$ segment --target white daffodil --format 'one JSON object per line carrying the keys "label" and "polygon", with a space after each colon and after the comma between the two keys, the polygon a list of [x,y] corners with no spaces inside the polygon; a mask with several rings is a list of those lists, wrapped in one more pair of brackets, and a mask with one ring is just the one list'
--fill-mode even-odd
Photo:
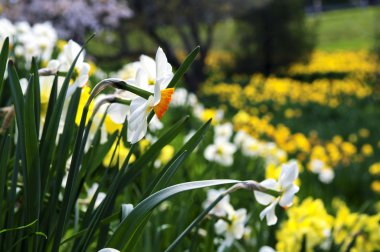
{"label": "white daffodil", "polygon": [[176,90],[172,98],[172,102],[171,103],[173,107],[182,107],[187,106],[191,107],[195,106],[198,102],[196,95],[187,91],[185,88],[176,88]]}
{"label": "white daffodil", "polygon": [[327,166],[326,163],[319,159],[312,159],[310,163],[309,162],[309,166],[312,172],[318,174],[319,180],[323,183],[328,184],[332,182],[334,178],[334,172],[331,167]]}
{"label": "white daffodil", "polygon": [[119,124],[123,124],[128,115],[130,111],[130,107],[127,105],[122,104],[118,103],[112,103],[109,107],[107,111],[107,114],[114,123]]}
{"label": "white daffodil", "polygon": [[215,223],[214,227],[217,234],[224,236],[224,241],[219,245],[218,251],[224,251],[225,248],[230,247],[234,240],[238,240],[242,238],[245,232],[245,225],[247,221],[247,213],[246,209],[242,209],[234,210],[230,211],[227,217],[228,221],[220,219]]}
{"label": "white daffodil", "polygon": [[111,248],[104,248],[98,251],[99,252],[121,252],[119,250]]}
{"label": "white daffodil", "polygon": [[150,96],[147,101],[144,98],[138,97],[131,102],[130,111],[131,111],[130,116],[128,119],[128,141],[132,143],[132,144],[137,142],[143,138],[146,135],[148,123],[146,118],[152,109],[160,120],[168,108],[171,99],[171,95],[174,93],[174,88],[172,88],[161,90],[157,82],[155,86],[154,96]]}
{"label": "white daffodil", "polygon": [[243,143],[242,148],[242,152],[245,156],[252,157],[258,156],[262,154],[263,146],[263,144],[259,141],[256,139],[252,137],[247,137],[247,138]]}
{"label": "white daffodil", "polygon": [[[219,203],[217,203],[209,213],[216,216],[221,217],[225,217],[228,213],[233,211],[233,207],[232,206],[229,202],[230,198],[227,194]],[[203,204],[203,208],[205,209],[211,205],[221,194],[225,192],[225,189],[216,190],[214,189],[210,189],[207,193],[207,198]]]}
{"label": "white daffodil", "polygon": [[323,169],[322,169],[319,174],[319,179],[322,183],[329,184],[333,181],[334,177],[335,177],[334,172],[331,167],[327,167]]}
{"label": "white daffodil", "polygon": [[142,67],[145,71],[147,73],[148,83],[152,85],[157,83],[158,81],[161,85],[167,83],[166,85],[169,83],[173,76],[172,68],[170,64],[168,62],[166,56],[161,48],[159,47],[156,53],[156,56],[155,61],[151,58],[143,54],[140,58],[140,62]]}
{"label": "white daffodil", "polygon": [[264,246],[260,248],[259,251],[260,252],[276,252],[272,247],[266,246]]}
{"label": "white daffodil", "polygon": [[232,135],[233,133],[233,125],[231,123],[227,122],[227,123],[216,125],[214,129],[215,131],[215,137],[218,138],[223,138],[228,141]]}
{"label": "white daffodil", "polygon": [[12,46],[13,43],[13,37],[16,33],[17,32],[14,26],[9,20],[4,18],[0,18],[0,49],[3,45],[3,43],[6,37],[9,37],[9,41]]}
{"label": "white daffodil", "polygon": [[129,63],[123,66],[120,70],[113,74],[113,76],[115,76],[118,78],[129,81],[129,80],[133,80],[132,81],[136,79],[137,72],[141,67],[141,63],[137,61],[138,62],[135,62]]}
{"label": "white daffodil", "polygon": [[20,85],[23,95],[25,95],[27,91],[28,87],[28,83],[29,84],[27,79],[25,78],[23,78],[19,80]]}
{"label": "white daffodil", "polygon": [[159,120],[157,116],[155,114],[149,124],[149,129],[151,132],[155,132],[160,130],[164,127],[163,123]]}
{"label": "white daffodil", "polygon": [[320,173],[325,166],[325,164],[322,160],[318,159],[312,159],[309,165],[311,170],[314,173],[318,173],[316,174]]}
{"label": "white daffodil", "polygon": [[[74,76],[75,80],[72,86],[71,85],[71,89],[75,90],[75,88],[79,87],[83,87],[88,81],[89,78],[90,66],[88,63],[84,62],[84,52],[82,52],[79,56],[74,69]],[[72,40],[70,40],[64,47],[62,54],[58,57],[61,63],[60,71],[68,71],[70,67],[74,61],[76,56],[77,56],[81,49],[81,46]]]}
{"label": "white daffodil", "polygon": [[266,179],[259,184],[265,188],[279,192],[281,196],[275,197],[266,193],[258,191],[254,191],[255,198],[260,204],[268,206],[260,213],[260,218],[262,219],[266,217],[268,225],[272,225],[276,224],[277,220],[275,213],[275,208],[278,202],[283,208],[290,207],[293,203],[294,195],[299,191],[299,187],[294,184],[294,182],[298,176],[298,165],[296,161],[292,161],[282,165],[282,168],[278,182],[273,179]]}
{"label": "white daffodil", "polygon": [[249,138],[251,138],[251,136],[244,131],[240,130],[235,134],[233,141],[237,146],[241,147],[243,146],[245,141]]}
{"label": "white daffodil", "polygon": [[148,91],[153,92],[156,84],[159,83],[160,89],[164,89],[169,83],[173,77],[172,66],[168,62],[165,54],[161,48],[159,47],[156,53],[155,60],[145,55],[140,56],[139,64],[135,63],[139,68],[138,68],[135,79],[130,79],[126,81],[130,84],[134,85],[140,88]]}
{"label": "white daffodil", "polygon": [[204,152],[204,157],[209,161],[213,161],[221,165],[225,166],[229,166],[233,164],[233,155],[236,151],[237,149],[235,145],[227,141],[223,138],[219,138],[217,139],[216,139],[215,143],[208,146],[207,147]]}
{"label": "white daffodil", "polygon": [[141,88],[146,87],[153,81],[154,86],[154,90],[153,96],[150,96],[147,100],[141,97],[138,97],[132,100],[130,107],[130,115],[128,119],[128,141],[132,143],[136,143],[146,135],[148,122],[147,123],[147,117],[152,109],[160,120],[167,110],[173,93],[174,93],[174,88],[166,88],[173,76],[172,69],[164,53],[160,47],[156,54],[156,60],[152,62],[143,58],[146,61],[151,63],[144,63],[146,68],[150,67],[154,69],[143,69],[139,70],[136,77],[136,82]]}
{"label": "white daffodil", "polygon": [[34,25],[32,30],[35,38],[36,38],[38,46],[41,52],[41,56],[43,60],[49,60],[53,51],[55,45],[57,40],[57,35],[53,27],[50,22],[46,22],[44,23],[36,24]]}

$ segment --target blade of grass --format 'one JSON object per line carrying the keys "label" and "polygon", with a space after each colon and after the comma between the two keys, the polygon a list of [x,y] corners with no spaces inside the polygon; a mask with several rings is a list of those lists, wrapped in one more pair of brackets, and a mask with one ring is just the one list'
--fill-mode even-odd
{"label": "blade of grass", "polygon": [[4,41],[0,55],[0,99],[1,99],[3,91],[4,85],[4,76],[6,68],[8,58],[9,46],[9,38],[7,37]]}
{"label": "blade of grass", "polygon": [[[8,164],[10,155],[11,147],[11,136],[8,134],[4,137],[3,142],[1,148],[0,170],[0,208],[5,209],[6,209],[5,206],[4,195],[6,195],[8,178]],[[0,216],[0,226],[3,227],[5,226],[3,222],[3,219],[5,222],[5,211],[1,211]]]}
{"label": "blade of grass", "polygon": [[227,194],[221,194],[200,214],[196,217],[193,221],[170,245],[165,251],[166,252],[173,251],[175,248],[184,237],[196,226],[201,222],[204,218],[226,195]]}
{"label": "blade of grass", "polygon": [[179,80],[185,73],[189,67],[193,62],[198,54],[200,50],[200,48],[198,45],[197,47],[193,49],[193,51],[189,54],[181,65],[176,72],[169,84],[167,88],[171,88],[175,86]]}
{"label": "blade of grass", "polygon": [[132,166],[133,171],[134,170],[139,170],[147,163],[155,159],[156,156],[158,155],[162,148],[172,141],[179,133],[184,127],[189,118],[190,117],[186,116],[181,119],[177,122],[170,128],[147,150],[144,153]]}
{"label": "blade of grass", "polygon": [[26,225],[18,227],[13,228],[9,228],[0,230],[0,234],[11,231],[14,231],[28,228],[32,226],[37,223],[38,219],[37,219],[32,222]]}
{"label": "blade of grass", "polygon": [[33,56],[32,61],[32,71],[34,78],[33,88],[34,92],[34,106],[35,112],[34,110],[35,118],[35,122],[37,134],[38,137],[40,130],[40,111],[41,107],[40,90],[40,83],[39,79],[38,68],[37,63],[35,58]]}
{"label": "blade of grass", "polygon": [[107,246],[118,249],[123,251],[127,251],[126,249],[132,241],[134,234],[139,227],[146,216],[151,211],[162,202],[179,193],[187,191],[192,190],[213,186],[238,183],[241,181],[233,180],[207,180],[203,181],[198,181],[190,182],[179,184],[166,188],[155,193],[150,196],[139,203],[131,212],[120,225],[115,232],[107,244]]}
{"label": "blade of grass", "polygon": [[[66,100],[66,97],[70,81],[73,74],[76,63],[80,55],[83,51],[88,42],[95,36],[93,35],[87,40],[72,63],[63,83],[58,97],[53,110],[52,116],[49,123],[45,138],[43,142],[41,140],[41,153],[44,153],[44,158],[42,164],[41,162],[42,172],[41,177],[45,178],[48,176],[47,174],[52,161],[52,156],[54,148],[51,147],[55,145],[55,139],[58,131],[60,119],[63,109],[64,104]],[[63,234],[58,234],[59,237]]]}
{"label": "blade of grass", "polygon": [[45,142],[46,136],[49,126],[54,108],[57,100],[58,86],[58,76],[55,76],[53,82],[52,88],[49,97],[49,101],[48,103],[46,115],[41,138],[41,143]]}
{"label": "blade of grass", "polygon": [[[165,186],[178,168],[179,166],[189,155],[196,147],[200,143],[208,129],[212,121],[210,120],[204,124],[185,144],[175,156],[167,165],[166,167],[173,167],[170,169],[165,169],[162,171],[163,175],[161,176],[157,176],[155,181],[153,182],[151,187],[147,191],[145,195],[146,196],[150,195],[156,188],[161,188]],[[147,215],[142,222],[140,226],[133,235],[132,239],[135,241],[130,243],[125,249],[128,250],[133,250],[135,245],[136,245],[138,240],[141,236],[145,225],[149,219],[149,215]]]}
{"label": "blade of grass", "polygon": [[186,157],[186,150],[185,150],[180,153],[178,157],[174,157],[162,170],[158,176],[157,176],[148,189],[144,194],[143,198],[147,198],[150,194],[158,189],[161,189],[165,187],[168,183],[181,164],[182,164]]}
{"label": "blade of grass", "polygon": [[[25,127],[25,141],[26,162],[25,164],[28,175],[28,182],[25,186],[24,190],[27,192],[24,198],[29,197],[28,214],[27,220],[28,222],[34,219],[39,219],[40,212],[41,190],[40,166],[39,151],[38,135],[37,130],[35,110],[35,95],[40,96],[34,91],[35,81],[35,76],[33,75],[29,84],[25,97],[25,101],[24,106],[25,106],[23,118]],[[34,236],[31,241],[33,245],[29,247],[29,251],[37,251],[37,240],[35,236]],[[33,230],[33,231],[37,232],[39,225],[38,221],[36,225]]]}
{"label": "blade of grass", "polygon": [[[7,209],[9,209],[7,216],[7,223],[6,227],[10,227],[14,226],[15,222],[14,218],[16,209],[15,207],[16,199],[16,192],[18,177],[19,168],[21,161],[20,162],[21,155],[20,146],[20,142],[16,144],[15,155],[13,163],[13,168],[11,184],[9,195],[7,203]],[[5,234],[4,241],[5,239],[5,247],[7,248],[9,247],[14,236],[13,236],[11,232],[10,234]]]}
{"label": "blade of grass", "polygon": [[[66,189],[65,187],[64,197],[62,203],[62,207],[58,217],[58,223],[56,231],[54,234],[52,249],[53,252],[58,252],[59,246],[61,240],[68,216],[68,214],[72,209],[74,199],[71,191],[73,183],[74,182],[79,165],[78,164],[78,155],[80,155],[79,150],[83,132],[85,120],[82,118],[81,122],[76,139],[76,144],[74,148],[73,159],[71,164]],[[60,116],[62,112],[63,106],[68,88],[69,83],[76,63],[80,55],[83,51],[88,42],[95,36],[93,35],[87,40],[74,60],[69,70],[62,87],[54,110],[53,115],[48,131],[46,139],[55,139],[55,136],[58,129]],[[51,151],[49,148],[48,141],[45,142],[45,148],[42,149],[49,153],[47,160],[48,159],[43,167],[45,170],[42,174],[46,176],[49,167],[51,162]],[[83,113],[84,117],[86,117],[88,113]]]}

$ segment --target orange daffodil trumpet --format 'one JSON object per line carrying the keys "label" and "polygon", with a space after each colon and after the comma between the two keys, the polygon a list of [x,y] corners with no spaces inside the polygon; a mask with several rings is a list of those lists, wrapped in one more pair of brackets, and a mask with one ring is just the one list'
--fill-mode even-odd
{"label": "orange daffodil trumpet", "polygon": [[161,48],[158,48],[156,55],[155,61],[154,61],[146,56],[140,58],[142,67],[137,72],[135,80],[126,82],[149,90],[146,91],[151,91],[151,85],[154,85],[153,94],[146,99],[139,97],[133,99],[130,106],[130,115],[128,118],[128,141],[133,144],[139,141],[146,135],[148,123],[147,118],[152,109],[160,120],[167,110],[173,93],[174,93],[174,88],[166,88],[173,77],[172,67],[168,62],[165,54]]}

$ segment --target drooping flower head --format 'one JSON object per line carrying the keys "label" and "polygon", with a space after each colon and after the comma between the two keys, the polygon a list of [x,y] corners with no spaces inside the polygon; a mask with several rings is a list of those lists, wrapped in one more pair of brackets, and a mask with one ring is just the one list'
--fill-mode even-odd
{"label": "drooping flower head", "polygon": [[259,184],[265,188],[279,192],[280,196],[276,197],[267,193],[258,191],[254,191],[255,198],[260,204],[268,206],[260,213],[260,218],[262,219],[266,217],[268,225],[272,225],[276,224],[277,220],[275,213],[275,206],[278,204],[285,208],[290,207],[293,203],[294,198],[295,194],[299,191],[299,187],[296,185],[294,183],[298,176],[298,165],[296,161],[291,161],[283,165],[280,176],[278,182],[274,179],[266,179]]}

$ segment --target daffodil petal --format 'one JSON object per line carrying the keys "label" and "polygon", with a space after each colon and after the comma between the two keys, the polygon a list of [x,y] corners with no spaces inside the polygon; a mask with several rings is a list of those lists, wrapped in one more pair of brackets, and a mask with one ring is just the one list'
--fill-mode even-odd
{"label": "daffodil petal", "polygon": [[283,189],[284,188],[285,188],[292,184],[295,181],[298,176],[298,165],[296,161],[292,161],[282,165],[282,168],[281,173],[279,179],[279,183]]}
{"label": "daffodil petal", "polygon": [[292,185],[289,189],[284,192],[281,197],[279,202],[280,206],[285,207],[290,207],[293,203],[294,197],[296,192],[297,193],[299,191],[299,187],[295,185]]}
{"label": "daffodil petal", "polygon": [[129,112],[129,106],[122,104],[114,103],[110,105],[107,111],[107,113],[110,117],[113,122],[117,124],[123,124]]}
{"label": "daffodil petal", "polygon": [[217,234],[221,234],[225,232],[226,231],[228,226],[226,222],[223,220],[219,219],[214,225],[215,230]]}
{"label": "daffodil petal", "polygon": [[279,200],[276,200],[274,201],[260,213],[260,219],[263,220],[265,216],[267,223],[268,227],[269,226],[273,225],[277,223],[277,217],[275,214],[275,207],[278,201]]}
{"label": "daffodil petal", "polygon": [[258,191],[254,191],[254,195],[258,203],[262,205],[267,205],[274,201],[275,199],[275,197],[271,195],[261,192]]}
{"label": "daffodil petal", "polygon": [[156,64],[154,60],[150,57],[145,55],[141,55],[140,57],[140,61],[142,66],[147,73],[148,73],[148,77],[151,78],[156,79]]}
{"label": "daffodil petal", "polygon": [[161,48],[159,47],[156,54],[156,79],[158,80],[167,77],[169,74],[169,77],[172,73],[172,68],[170,64],[168,63],[167,58],[165,54]]}
{"label": "daffodil petal", "polygon": [[99,252],[119,252],[121,251],[111,248],[104,248],[98,251]]}

